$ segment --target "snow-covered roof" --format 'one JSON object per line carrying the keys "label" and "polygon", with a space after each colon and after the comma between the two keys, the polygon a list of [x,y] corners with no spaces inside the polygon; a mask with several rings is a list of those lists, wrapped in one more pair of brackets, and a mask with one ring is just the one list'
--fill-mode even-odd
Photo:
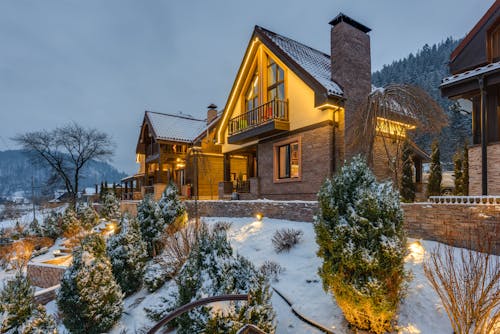
{"label": "snow-covered roof", "polygon": [[291,39],[275,33],[258,26],[256,28],[264,34],[277,46],[294,61],[307,72],[326,89],[329,94],[338,95],[343,95],[343,92],[339,85],[331,79],[331,59],[330,55],[317,50]]}
{"label": "snow-covered roof", "polygon": [[484,66],[478,67],[472,70],[466,71],[465,72],[450,76],[443,79],[441,86],[446,86],[452,83],[454,83],[474,77],[479,75],[483,75],[500,69],[500,62],[495,62]]}
{"label": "snow-covered roof", "polygon": [[157,139],[184,142],[191,142],[206,129],[206,124],[205,120],[197,119],[189,116],[168,114],[148,111],[145,113],[149,120]]}

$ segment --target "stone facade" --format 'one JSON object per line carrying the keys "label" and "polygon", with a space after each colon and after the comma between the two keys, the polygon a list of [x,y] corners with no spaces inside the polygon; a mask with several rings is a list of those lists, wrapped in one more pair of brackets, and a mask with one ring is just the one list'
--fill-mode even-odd
{"label": "stone facade", "polygon": [[[281,136],[276,139],[258,144],[258,151],[259,194],[259,198],[286,200],[314,200],[321,185],[327,177],[331,176],[333,172],[333,135],[334,127],[331,122],[317,127],[297,133],[293,132],[286,136]],[[301,148],[301,175],[300,180],[285,182],[276,180],[274,174],[275,144],[291,138],[300,138]]]}
{"label": "stone facade", "polygon": [[[500,143],[492,143],[488,145],[488,195],[500,195]],[[477,145],[469,148],[469,196],[476,196],[481,195],[482,191],[481,186],[482,182],[481,161],[481,145]]]}
{"label": "stone facade", "polygon": [[59,284],[66,269],[66,267],[53,265],[44,264],[36,263],[29,263],[27,267],[27,276],[30,280],[32,285],[42,288],[48,288]]}

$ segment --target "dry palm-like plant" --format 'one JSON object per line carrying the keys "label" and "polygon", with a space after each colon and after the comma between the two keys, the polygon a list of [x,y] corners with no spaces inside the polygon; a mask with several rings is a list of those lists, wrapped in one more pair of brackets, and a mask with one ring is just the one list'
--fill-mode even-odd
{"label": "dry palm-like plant", "polygon": [[486,247],[480,247],[481,252],[462,248],[458,250],[448,245],[440,245],[430,252],[430,256],[424,264],[424,270],[427,277],[440,298],[451,322],[455,334],[491,334],[500,332],[500,262],[499,257],[490,254],[491,242],[486,242]]}
{"label": "dry palm-like plant", "polygon": [[[398,186],[399,174],[402,163],[401,159],[403,146],[408,130],[415,129],[420,134],[437,134],[447,123],[447,116],[439,105],[427,92],[416,86],[405,84],[390,84],[382,88],[377,88],[369,95],[351,117],[347,130],[351,133],[350,151],[364,154],[369,164],[373,163],[374,158],[386,160],[389,168],[393,174],[394,185]],[[380,141],[386,157],[373,157],[375,141]]]}

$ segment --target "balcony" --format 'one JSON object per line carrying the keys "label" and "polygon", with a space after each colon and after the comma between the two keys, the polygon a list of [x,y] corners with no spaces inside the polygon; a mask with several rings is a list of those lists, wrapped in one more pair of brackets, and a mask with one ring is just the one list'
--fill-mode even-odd
{"label": "balcony", "polygon": [[264,137],[289,130],[288,101],[276,100],[272,100],[252,110],[237,116],[229,120],[228,127],[229,134],[228,139],[228,143],[232,144],[236,144],[255,139]]}

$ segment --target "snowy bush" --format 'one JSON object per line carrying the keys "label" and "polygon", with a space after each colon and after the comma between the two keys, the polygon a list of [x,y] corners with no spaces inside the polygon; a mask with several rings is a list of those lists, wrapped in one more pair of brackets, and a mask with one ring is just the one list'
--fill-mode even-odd
{"label": "snowy bush", "polygon": [[285,251],[289,251],[290,249],[301,241],[303,234],[302,230],[298,230],[289,228],[290,229],[283,229],[277,230],[273,236],[272,241],[275,251],[278,253]]}
{"label": "snowy bush", "polygon": [[94,209],[94,208],[88,205],[83,205],[78,206],[76,211],[78,219],[80,220],[82,226],[85,230],[89,231],[99,223],[99,217],[97,213]]}
{"label": "snowy bush", "polygon": [[161,198],[158,203],[162,213],[164,222],[171,232],[174,232],[181,228],[186,221],[187,220],[186,209],[184,205],[180,200],[178,196],[178,190],[174,183],[170,183],[166,188]]}
{"label": "snowy bush", "polygon": [[76,213],[73,209],[69,208],[67,209],[66,209],[62,217],[61,222],[61,227],[64,237],[69,238],[73,237],[82,232],[83,228],[81,223]]}
{"label": "snowy bush", "polygon": [[53,316],[47,314],[45,309],[42,305],[38,305],[36,309],[34,309],[32,316],[24,323],[20,330],[20,334],[58,334],[56,322]]}
{"label": "snowy bush", "polygon": [[14,277],[5,283],[3,288],[0,292],[0,302],[1,326],[0,331],[1,333],[12,332],[18,332],[23,323],[31,316],[33,311],[34,293],[35,289],[31,285],[29,281],[23,273],[19,272]]}
{"label": "snowy bush", "polygon": [[101,206],[100,211],[100,215],[104,218],[108,220],[118,220],[121,215],[120,207],[120,203],[116,196],[114,192],[109,190],[103,194]]}
{"label": "snowy bush", "polygon": [[146,247],[145,243],[142,239],[137,219],[126,216],[121,220],[119,233],[112,236],[108,239],[107,246],[107,252],[112,266],[112,270],[116,280],[120,286],[125,295],[129,295],[139,289],[142,284],[145,266],[147,258]]}
{"label": "snowy bush", "polygon": [[73,264],[66,270],[61,281],[61,287],[57,297],[58,307],[62,314],[64,325],[73,333],[100,333],[109,330],[120,317],[123,309],[123,294],[113,275],[110,261],[106,256],[106,247],[104,239],[98,234],[90,234],[82,240],[81,245],[74,252]]}
{"label": "snowy bush", "polygon": [[404,269],[404,259],[406,252],[406,241],[403,226],[403,217],[399,201],[399,194],[393,190],[390,183],[378,183],[362,158],[356,156],[350,165],[344,166],[338,175],[323,184],[319,193],[320,213],[315,223],[316,239],[319,246],[318,254],[323,260],[323,264],[319,271],[325,290],[332,291],[339,306],[342,310],[347,321],[359,328],[366,329],[379,333],[390,331],[399,303],[403,295],[406,276]]}
{"label": "snowy bush", "polygon": [[259,272],[264,275],[268,279],[277,282],[279,281],[279,277],[285,270],[284,266],[283,268],[279,263],[273,261],[267,260],[261,265],[260,269],[259,267]]}
{"label": "snowy bush", "polygon": [[157,259],[153,259],[146,265],[143,279],[144,283],[148,290],[148,291],[153,292],[163,286],[166,281],[172,278],[169,274],[168,270],[168,266]]}
{"label": "snowy bush", "polygon": [[[254,292],[255,304],[243,305],[232,303],[229,311],[222,315],[212,312],[212,306],[202,306],[184,314],[176,319],[177,333],[181,334],[205,332],[207,333],[224,332],[221,328],[215,329],[218,323],[217,316],[229,319],[245,319],[244,323],[252,323],[262,328],[268,328],[270,332],[274,332],[274,312],[270,304],[270,296],[268,283],[257,271],[249,261],[240,256],[234,257],[232,249],[224,230],[209,231],[202,228],[196,246],[191,252],[187,260],[176,279],[177,287],[174,304],[172,297],[163,299],[163,303],[155,307],[146,309],[148,316],[154,319],[158,319],[174,309],[191,302],[209,296]],[[234,321],[235,328],[242,324]]]}
{"label": "snowy bush", "polygon": [[62,214],[58,212],[53,211],[45,218],[41,227],[43,236],[49,237],[53,239],[57,239],[58,237],[62,235]]}
{"label": "snowy bush", "polygon": [[151,196],[147,195],[138,205],[138,213],[137,217],[139,222],[142,237],[146,244],[148,256],[153,257],[160,253],[163,246],[161,242],[162,235],[166,228],[166,225],[160,208],[157,202],[155,202]]}
{"label": "snowy bush", "polygon": [[28,234],[32,236],[42,236],[42,230],[40,225],[37,219],[35,218],[29,223],[28,230]]}

